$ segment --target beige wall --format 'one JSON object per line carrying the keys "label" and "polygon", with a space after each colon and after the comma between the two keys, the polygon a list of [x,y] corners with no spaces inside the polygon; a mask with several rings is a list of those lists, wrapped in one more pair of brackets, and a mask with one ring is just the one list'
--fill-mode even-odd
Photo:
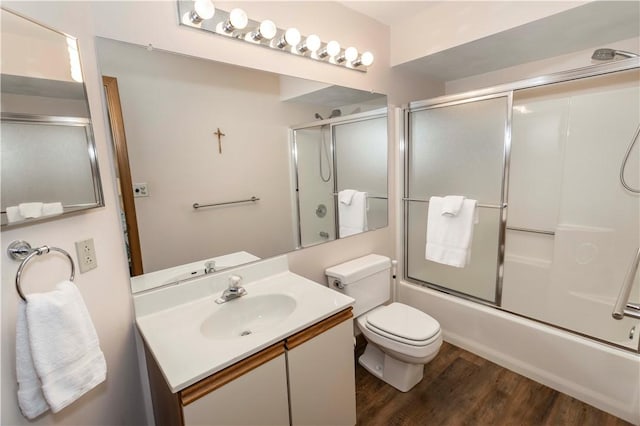
{"label": "beige wall", "polygon": [[[251,17],[261,10],[282,26],[295,23],[303,33],[316,32],[325,40],[332,35],[360,48],[375,51],[377,64],[365,74],[286,55],[178,27],[176,23],[175,2],[67,2],[2,2],[4,6],[78,37],[92,116],[106,203],[106,207],[82,214],[2,232],[2,253],[11,241],[22,238],[34,245],[50,244],[74,253],[74,241],[94,237],[99,268],[77,276],[76,280],[96,327],[107,362],[108,380],[57,415],[47,414],[31,424],[68,424],[85,425],[146,424],[133,335],[133,315],[125,253],[117,210],[111,153],[101,96],[102,89],[94,45],[94,36],[102,36],[145,45],[152,43],[155,47],[310,79],[384,93],[389,90],[388,49],[388,29],[370,19],[362,18],[338,4],[320,2],[260,4],[247,3],[245,7]],[[15,317],[17,298],[13,283],[18,264],[2,255],[2,291],[1,408],[0,421],[3,425],[28,424],[17,409],[15,375]],[[324,267],[372,252],[392,255],[392,228],[380,230],[292,253],[289,257],[292,270],[322,283]],[[53,281],[67,274],[68,264],[51,255],[32,263],[24,276],[25,292],[49,289]]]}

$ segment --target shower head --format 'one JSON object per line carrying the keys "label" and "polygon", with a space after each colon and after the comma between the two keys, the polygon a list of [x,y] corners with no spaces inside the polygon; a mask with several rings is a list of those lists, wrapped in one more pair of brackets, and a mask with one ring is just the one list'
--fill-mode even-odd
{"label": "shower head", "polygon": [[328,118],[340,117],[341,115],[341,110],[339,109],[333,109],[329,117]]}
{"label": "shower head", "polygon": [[628,58],[639,57],[640,55],[631,52],[606,48],[601,48],[595,50],[592,56],[592,59],[602,61],[611,60],[615,58],[615,56],[622,56]]}

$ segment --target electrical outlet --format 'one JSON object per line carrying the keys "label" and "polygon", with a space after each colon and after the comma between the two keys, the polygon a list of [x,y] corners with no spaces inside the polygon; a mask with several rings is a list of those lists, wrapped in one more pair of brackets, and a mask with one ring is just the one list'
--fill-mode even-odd
{"label": "electrical outlet", "polygon": [[151,194],[149,194],[149,189],[147,183],[134,183],[133,186],[134,197],[147,197]]}
{"label": "electrical outlet", "polygon": [[91,238],[86,240],[75,242],[76,249],[80,273],[84,273],[97,267],[97,259],[93,239]]}

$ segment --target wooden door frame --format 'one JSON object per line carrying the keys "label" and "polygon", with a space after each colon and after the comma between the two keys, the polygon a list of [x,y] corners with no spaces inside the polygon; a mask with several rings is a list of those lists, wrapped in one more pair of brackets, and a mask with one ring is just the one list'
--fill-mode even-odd
{"label": "wooden door frame", "polygon": [[132,276],[143,275],[142,256],[134,198],[132,181],[122,111],[117,81],[116,77],[104,76],[102,78],[106,97],[108,114],[115,154],[119,180],[120,190],[125,218],[130,259],[130,272]]}

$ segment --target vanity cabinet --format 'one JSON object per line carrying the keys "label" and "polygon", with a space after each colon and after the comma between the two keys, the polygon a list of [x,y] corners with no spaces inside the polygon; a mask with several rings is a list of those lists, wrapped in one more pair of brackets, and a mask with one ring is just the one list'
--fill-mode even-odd
{"label": "vanity cabinet", "polygon": [[355,398],[355,375],[353,349],[353,323],[350,307],[222,370],[176,393],[171,392],[154,358],[145,350],[156,425],[186,426],[194,425],[354,425],[356,421]]}

